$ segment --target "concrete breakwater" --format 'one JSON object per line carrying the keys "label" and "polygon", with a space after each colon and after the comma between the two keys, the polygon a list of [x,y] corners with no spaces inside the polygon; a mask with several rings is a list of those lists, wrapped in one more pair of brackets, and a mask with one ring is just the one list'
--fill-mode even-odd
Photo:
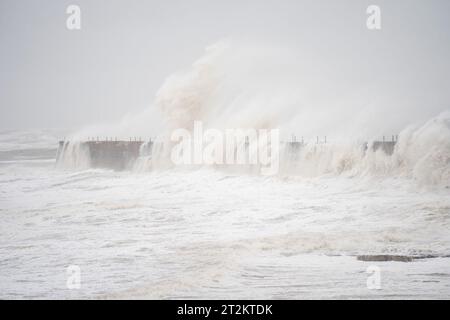
{"label": "concrete breakwater", "polygon": [[[80,145],[85,152],[88,158],[90,167],[95,168],[104,168],[116,170],[124,170],[134,163],[134,161],[140,156],[140,149],[144,141],[114,141],[110,140],[98,141],[91,140],[89,141],[81,142]],[[60,141],[57,156],[57,163],[62,158],[65,152],[67,152],[70,142],[66,141]]]}
{"label": "concrete breakwater", "polygon": [[[391,140],[387,140],[384,136],[382,141],[374,141],[371,146],[372,150],[375,151],[381,150],[385,153],[389,155],[393,155],[394,149],[398,139],[398,136],[392,136]],[[365,143],[364,147],[366,151],[369,148],[368,143]]]}
{"label": "concrete breakwater", "polygon": [[[143,156],[142,151],[144,149],[145,156],[151,156],[154,140],[144,141],[139,139],[121,140],[106,139],[104,140],[93,140],[83,141],[78,143],[79,148],[84,152],[87,161],[92,168],[104,168],[116,170],[125,170],[129,168],[133,165],[137,158]],[[363,143],[361,148],[364,153],[370,148],[373,151],[382,151],[388,155],[392,155],[397,141],[396,136],[392,136],[392,140],[386,141],[386,139],[370,143]],[[291,141],[285,142],[281,142],[291,161],[295,161],[303,148],[307,145],[302,138],[299,142],[294,135]],[[59,145],[56,159],[58,164],[64,157],[71,156],[68,155],[71,143],[70,141],[59,141]],[[320,139],[317,137],[316,145],[326,145],[327,141],[326,137]],[[249,145],[248,139],[245,143],[245,148],[248,149]]]}

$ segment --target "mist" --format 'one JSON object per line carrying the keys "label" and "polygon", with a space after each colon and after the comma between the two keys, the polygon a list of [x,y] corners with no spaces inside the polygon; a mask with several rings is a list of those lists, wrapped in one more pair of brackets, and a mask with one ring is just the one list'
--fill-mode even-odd
{"label": "mist", "polygon": [[[230,1],[212,4],[208,1],[149,1],[78,1],[82,16],[81,30],[69,31],[65,26],[69,1],[18,1],[2,0],[0,14],[0,41],[2,49],[0,81],[1,129],[62,129],[71,134],[79,132],[113,136],[156,135],[165,126],[167,118],[161,107],[161,96],[170,81],[192,71],[193,63],[204,57],[207,49],[226,42],[226,51],[214,64],[215,72],[219,72],[216,92],[238,111],[243,104],[249,115],[251,108],[263,110],[259,120],[262,124],[266,118],[277,119],[277,125],[283,124],[287,134],[365,136],[395,134],[411,123],[423,122],[448,109],[450,74],[448,59],[450,52],[449,37],[450,23],[445,14],[450,5],[445,1],[378,1],[382,14],[382,30],[374,31],[366,29],[367,1],[263,1]],[[211,106],[212,110],[227,108],[222,100],[221,107]]]}
{"label": "mist", "polygon": [[[450,25],[448,0],[231,0],[227,1],[195,0],[77,0],[0,0],[0,299],[174,299],[186,307],[185,299],[246,299],[450,299]],[[288,310],[273,307],[273,318]],[[163,311],[175,316],[174,307]]]}

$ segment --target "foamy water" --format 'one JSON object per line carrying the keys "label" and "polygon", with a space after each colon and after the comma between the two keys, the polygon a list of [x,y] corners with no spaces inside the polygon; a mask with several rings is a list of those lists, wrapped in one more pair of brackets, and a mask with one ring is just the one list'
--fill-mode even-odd
{"label": "foamy water", "polygon": [[[328,170],[312,177],[287,174],[269,177],[247,174],[235,174],[211,168],[116,172],[96,169],[56,169],[55,162],[57,139],[49,133],[37,132],[31,133],[9,132],[0,134],[0,298],[332,298],[450,298],[450,200],[450,191],[443,175],[439,184],[425,183],[403,166],[393,170],[392,163],[382,167],[381,174],[373,174],[373,163],[364,170],[351,169],[342,173]],[[423,257],[435,256],[410,262],[361,262],[356,255],[389,254]],[[68,290],[66,269],[70,264],[81,267],[81,289]],[[377,265],[381,271],[381,290],[368,290],[366,283],[368,276],[367,267]]]}
{"label": "foamy water", "polygon": [[[384,98],[376,102],[359,80],[342,84],[341,73],[313,68],[310,62],[289,51],[220,42],[207,49],[204,55],[191,66],[167,78],[156,95],[154,103],[140,113],[124,117],[119,123],[95,125],[70,134],[63,153],[55,164],[59,134],[51,131],[0,132],[0,298],[388,298],[450,298],[450,114],[448,110],[431,118],[426,105],[412,113],[385,92],[377,92]],[[185,129],[191,132],[196,121],[200,121],[205,129],[225,130],[229,128],[280,130],[282,140],[292,134],[305,137],[306,144],[294,155],[281,146],[279,173],[264,177],[243,166],[236,170],[219,166],[175,167],[170,160],[172,142],[168,139],[175,129]],[[162,138],[147,151],[143,146],[140,158],[126,171],[118,172],[92,168],[88,153],[80,142],[90,137],[155,137]],[[391,156],[371,148],[371,143],[388,134],[399,135]],[[363,262],[356,258],[361,255],[394,255],[416,258],[409,262]],[[81,288],[69,290],[67,268],[74,265],[81,269]],[[369,270],[380,270],[380,290],[371,290],[367,285]],[[327,144],[314,144],[317,135],[328,136]]]}

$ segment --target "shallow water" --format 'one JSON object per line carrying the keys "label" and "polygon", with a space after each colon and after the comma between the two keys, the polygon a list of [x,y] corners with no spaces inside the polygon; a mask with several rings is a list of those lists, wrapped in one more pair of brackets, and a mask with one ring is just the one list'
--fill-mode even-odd
{"label": "shallow water", "polygon": [[[236,175],[212,169],[184,170],[170,170],[141,173],[100,170],[63,170],[55,168],[56,141],[47,133],[42,141],[34,136],[9,132],[0,134],[2,142],[0,157],[0,298],[281,298],[330,298],[334,299],[385,298],[450,298],[450,240],[450,190],[444,187],[421,187],[409,178],[323,176],[309,179],[297,177],[265,177],[241,174]],[[407,262],[361,262],[355,256],[367,254],[394,254],[420,257],[430,255],[438,257]],[[81,269],[81,288],[67,289],[67,268],[75,264]],[[372,290],[367,287],[367,279],[372,275],[366,272],[369,266],[380,267],[380,289]]]}

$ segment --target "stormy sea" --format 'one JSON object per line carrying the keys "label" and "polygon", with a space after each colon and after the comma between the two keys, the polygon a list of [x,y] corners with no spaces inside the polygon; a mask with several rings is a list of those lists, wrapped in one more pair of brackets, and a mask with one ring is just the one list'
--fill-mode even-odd
{"label": "stormy sea", "polygon": [[[236,54],[219,45],[208,49],[204,56],[186,70],[169,77],[157,94],[154,106],[140,114],[126,117],[115,125],[95,125],[74,131],[54,130],[0,131],[0,299],[38,298],[63,299],[203,299],[395,299],[450,299],[450,112],[429,116],[421,113],[411,122],[409,110],[380,110],[379,106],[362,108],[354,94],[337,108],[332,99],[325,101],[312,90],[299,93],[298,88],[324,87],[326,83],[309,78],[303,86],[291,85],[300,71],[277,65],[270,77],[261,77],[260,68],[253,68],[254,54],[245,50]],[[158,111],[164,121],[153,131],[167,137],[176,127],[191,131],[193,122],[201,120],[205,127],[221,129],[232,128],[281,129],[279,169],[276,174],[262,175],[248,167],[232,168],[215,165],[174,166],[168,157],[171,145],[166,137],[158,144],[140,143],[136,159],[119,169],[94,165],[85,141],[120,141],[150,140],[149,121]],[[300,142],[293,152],[286,142]],[[298,98],[309,95],[310,104]]]}

